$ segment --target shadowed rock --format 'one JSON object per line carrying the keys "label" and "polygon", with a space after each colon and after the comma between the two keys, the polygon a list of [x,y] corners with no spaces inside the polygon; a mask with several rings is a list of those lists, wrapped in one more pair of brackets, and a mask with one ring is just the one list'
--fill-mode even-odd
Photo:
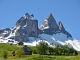
{"label": "shadowed rock", "polygon": [[55,32],[59,30],[59,29],[57,24],[52,14],[50,13],[46,18],[42,24],[41,23],[40,30],[43,30],[43,33],[48,34],[52,34],[57,33]]}

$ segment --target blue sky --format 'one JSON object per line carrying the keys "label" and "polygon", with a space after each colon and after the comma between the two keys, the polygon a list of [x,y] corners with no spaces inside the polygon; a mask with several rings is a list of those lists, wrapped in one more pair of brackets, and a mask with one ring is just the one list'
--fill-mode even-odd
{"label": "blue sky", "polygon": [[16,23],[18,19],[26,13],[33,14],[34,14],[35,18],[38,19],[39,27],[43,21],[48,15],[50,13],[52,13],[57,22],[61,21],[63,24],[66,30],[71,33],[71,35],[75,38],[80,40],[80,0],[0,0],[0,29],[3,28],[10,28],[14,26],[15,26]]}

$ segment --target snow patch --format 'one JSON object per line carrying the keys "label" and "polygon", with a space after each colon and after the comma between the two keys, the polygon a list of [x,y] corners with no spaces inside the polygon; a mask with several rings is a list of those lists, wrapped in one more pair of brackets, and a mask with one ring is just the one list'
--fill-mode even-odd
{"label": "snow patch", "polygon": [[11,30],[16,29],[14,31],[14,33],[12,33],[12,30],[9,36],[4,39],[9,39],[10,37],[14,37],[15,35],[15,34],[20,27],[20,26],[16,27],[15,27]]}
{"label": "snow patch", "polygon": [[50,27],[48,26],[46,27],[44,27],[44,29],[48,29]]}
{"label": "snow patch", "polygon": [[[24,45],[28,45],[35,46],[38,44],[39,44],[40,41],[44,41],[48,43],[49,46],[53,47],[55,46],[53,46],[49,43],[60,44],[65,45],[66,44],[70,44],[75,50],[80,51],[80,41],[72,38],[71,37],[67,37],[67,35],[62,33],[59,33],[51,35],[45,34],[40,34],[39,33],[38,38],[33,37],[29,37],[29,41],[28,42],[24,42]],[[14,28],[11,30],[15,29],[14,33],[11,32],[9,36],[5,38],[1,37],[0,38],[0,43],[10,43],[17,44],[19,42],[11,39],[8,39],[13,36],[15,36],[16,31],[21,27],[17,27],[16,29]]]}
{"label": "snow patch", "polygon": [[72,40],[64,41],[68,44],[69,42],[71,45],[71,47],[72,45],[74,49],[78,51],[80,51],[80,41],[75,39],[76,40]]}

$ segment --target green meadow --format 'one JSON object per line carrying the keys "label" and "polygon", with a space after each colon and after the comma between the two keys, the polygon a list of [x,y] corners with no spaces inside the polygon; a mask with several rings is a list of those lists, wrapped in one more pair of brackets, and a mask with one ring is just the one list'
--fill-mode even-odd
{"label": "green meadow", "polygon": [[[0,43],[0,60],[76,60],[80,60],[80,53],[79,51],[77,56],[62,56],[48,55],[42,55],[36,54],[28,55],[24,55],[19,58],[15,56],[12,56],[12,52],[18,48],[20,48],[24,46],[12,45],[7,44],[3,43]],[[8,55],[9,56],[5,59],[3,57],[3,51],[7,51]],[[29,48],[33,50],[37,48],[33,46],[28,46]]]}

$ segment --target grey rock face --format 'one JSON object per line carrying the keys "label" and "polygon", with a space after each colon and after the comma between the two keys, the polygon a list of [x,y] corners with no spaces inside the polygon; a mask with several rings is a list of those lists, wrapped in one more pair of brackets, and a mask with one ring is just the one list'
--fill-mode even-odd
{"label": "grey rock face", "polygon": [[[37,37],[38,35],[38,22],[34,17],[32,14],[31,16],[27,13],[17,21],[16,26],[16,27],[20,27],[17,31],[16,33],[15,40],[28,41],[29,39],[29,37]],[[19,37],[18,38],[18,36],[19,36]]]}
{"label": "grey rock face", "polygon": [[67,37],[72,37],[70,33],[66,31],[61,21],[59,21],[58,24],[59,29],[62,33],[67,34]]}
{"label": "grey rock face", "polygon": [[40,30],[42,30],[42,33],[53,35],[52,34],[60,33],[61,32],[67,35],[67,37],[72,37],[70,33],[66,31],[62,23],[60,22],[59,21],[57,25],[55,18],[54,20],[54,18],[52,14],[49,14],[40,27]]}
{"label": "grey rock face", "polygon": [[58,23],[59,30],[62,32],[65,32],[65,28],[63,26],[62,22],[60,20]]}
{"label": "grey rock face", "polygon": [[9,28],[4,28],[6,29],[1,29],[0,32],[0,36],[6,38],[4,37],[8,37],[11,32],[11,29]]}
{"label": "grey rock face", "polygon": [[24,31],[19,29],[15,34],[16,34],[15,39],[17,41],[22,41],[26,42],[29,41],[29,37]]}
{"label": "grey rock face", "polygon": [[43,30],[43,33],[50,34],[55,34],[57,30],[58,31],[59,30],[58,26],[53,16],[51,15],[53,14],[49,14],[40,27],[40,30]]}

